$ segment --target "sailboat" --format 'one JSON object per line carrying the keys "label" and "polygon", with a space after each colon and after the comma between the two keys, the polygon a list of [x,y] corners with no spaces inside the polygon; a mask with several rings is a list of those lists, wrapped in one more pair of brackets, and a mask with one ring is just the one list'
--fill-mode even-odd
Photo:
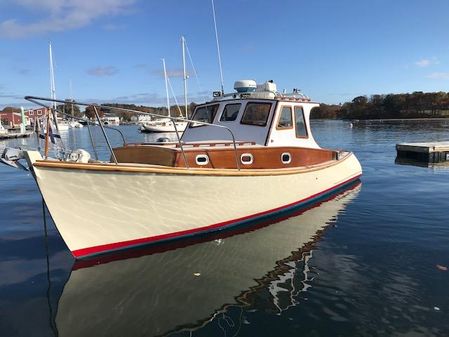
{"label": "sailboat", "polygon": [[[166,70],[165,59],[163,59],[163,64],[165,84],[167,102],[168,118],[163,119],[159,119],[155,121],[149,122],[142,124],[141,128],[141,132],[157,132],[161,133],[176,132],[184,132],[187,126],[187,122],[178,120],[175,123],[176,129],[173,125],[171,118],[170,104],[169,100],[168,85],[168,78]],[[183,35],[181,38],[183,65],[184,96],[185,112],[187,118],[188,105],[187,107],[187,78],[185,56],[185,39]]]}

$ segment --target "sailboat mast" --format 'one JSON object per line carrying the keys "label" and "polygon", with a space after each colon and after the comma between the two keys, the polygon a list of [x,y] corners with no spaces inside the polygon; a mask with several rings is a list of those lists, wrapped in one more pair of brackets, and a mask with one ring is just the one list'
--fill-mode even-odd
{"label": "sailboat mast", "polygon": [[[55,100],[56,99],[55,84],[54,69],[52,53],[52,47],[50,42],[49,44],[49,52],[50,72],[50,87],[51,99]],[[54,109],[56,110],[56,103],[54,100],[52,104]]]}
{"label": "sailboat mast", "polygon": [[162,58],[163,67],[165,83],[166,95],[167,104],[168,116],[171,117],[170,108],[169,98],[168,85],[167,73],[166,68],[165,60],[166,59]]}
{"label": "sailboat mast", "polygon": [[69,83],[70,94],[71,106],[71,114],[73,118],[74,116],[74,111],[73,100],[72,85],[72,80],[70,80]]}
{"label": "sailboat mast", "polygon": [[213,18],[215,31],[216,43],[218,56],[218,60],[220,73],[221,89],[223,95],[224,93],[224,83],[222,67],[221,56],[220,47],[219,43],[217,27],[216,20],[215,9],[214,0],[211,0],[212,4]]}
{"label": "sailboat mast", "polygon": [[188,108],[187,89],[187,76],[186,67],[185,48],[185,40],[184,36],[181,37],[182,47],[182,52],[183,70],[184,90],[184,95],[185,111],[185,115],[187,119],[188,117]]}

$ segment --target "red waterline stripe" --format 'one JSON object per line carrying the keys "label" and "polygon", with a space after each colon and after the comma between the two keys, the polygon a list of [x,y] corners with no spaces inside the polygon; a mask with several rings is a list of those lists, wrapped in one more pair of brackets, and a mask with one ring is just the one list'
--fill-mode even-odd
{"label": "red waterline stripe", "polygon": [[111,251],[144,244],[171,239],[197,233],[204,232],[248,220],[269,214],[278,212],[283,210],[306,202],[330,191],[340,187],[352,181],[359,179],[361,175],[358,175],[334,186],[325,190],[298,201],[282,206],[269,210],[231,220],[207,226],[181,231],[165,234],[149,237],[130,240],[84,248],[72,251],[72,253],[75,258],[79,258],[97,254],[104,252]]}

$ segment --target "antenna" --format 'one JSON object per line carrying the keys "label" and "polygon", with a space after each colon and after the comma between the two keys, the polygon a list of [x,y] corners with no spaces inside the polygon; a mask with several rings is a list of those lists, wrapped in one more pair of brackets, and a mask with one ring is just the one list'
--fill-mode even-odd
{"label": "antenna", "polygon": [[216,20],[215,9],[214,0],[211,0],[213,13],[213,18],[215,31],[216,43],[217,47],[218,59],[220,73],[221,87],[221,91],[224,96],[224,84],[222,67],[221,56],[219,43],[217,27]]}
{"label": "antenna", "polygon": [[185,40],[184,36],[181,36],[182,51],[183,71],[184,90],[184,94],[185,112],[186,118],[188,118],[188,111],[187,92],[187,78],[186,67],[185,48]]}
{"label": "antenna", "polygon": [[170,109],[169,98],[168,85],[167,74],[165,60],[166,59],[162,58],[163,67],[165,83],[166,95],[167,107],[168,113],[168,117],[171,117]]}

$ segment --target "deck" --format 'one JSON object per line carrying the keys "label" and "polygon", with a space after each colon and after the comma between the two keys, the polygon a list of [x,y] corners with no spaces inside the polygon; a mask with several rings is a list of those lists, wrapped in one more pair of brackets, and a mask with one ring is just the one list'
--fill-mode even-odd
{"label": "deck", "polygon": [[23,138],[29,137],[35,132],[31,131],[27,131],[23,133],[20,132],[16,132],[0,133],[0,140],[4,139]]}
{"label": "deck", "polygon": [[429,163],[439,163],[449,161],[449,141],[444,141],[440,142],[433,142],[411,143],[400,143],[396,145],[397,155],[398,158],[414,160]]}

